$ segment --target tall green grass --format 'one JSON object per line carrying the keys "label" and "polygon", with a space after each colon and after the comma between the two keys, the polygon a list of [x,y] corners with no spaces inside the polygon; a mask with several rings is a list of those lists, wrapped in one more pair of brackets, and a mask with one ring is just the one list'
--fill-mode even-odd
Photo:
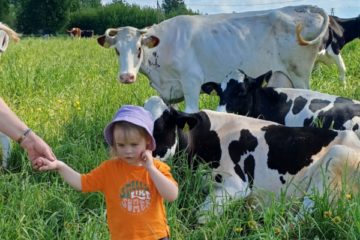
{"label": "tall green grass", "polygon": [[[87,172],[101,163],[108,155],[102,132],[104,127],[121,104],[142,105],[149,96],[156,94],[142,74],[135,84],[127,85],[119,84],[116,79],[118,66],[114,50],[105,49],[98,46],[95,39],[84,39],[54,38],[46,39],[25,38],[17,44],[12,44],[0,60],[0,94],[10,106],[29,126],[49,143],[58,157],[82,173]],[[243,200],[230,201],[224,208],[224,213],[220,216],[211,215],[211,220],[205,225],[197,224],[197,211],[211,185],[211,180],[206,180],[205,189],[203,177],[209,170],[204,166],[200,166],[195,172],[189,168],[183,155],[169,160],[175,178],[179,181],[180,193],[179,199],[166,205],[173,239],[358,239],[360,235],[360,197],[349,192],[344,192],[337,204],[332,206],[327,196],[311,195],[315,202],[315,211],[311,214],[306,215],[302,221],[295,221],[296,211],[302,203],[298,200],[276,199],[268,205],[259,205],[255,208]],[[108,239],[104,200],[101,194],[83,194],[77,192],[64,183],[56,173],[39,173],[32,170],[26,155],[20,147],[13,143],[9,170],[0,169],[0,239]],[[322,65],[315,69],[311,83],[312,89],[360,100],[360,41],[348,44],[342,52],[348,71],[346,88],[339,82],[336,68]],[[201,96],[200,107],[214,109],[218,101],[215,97]]]}

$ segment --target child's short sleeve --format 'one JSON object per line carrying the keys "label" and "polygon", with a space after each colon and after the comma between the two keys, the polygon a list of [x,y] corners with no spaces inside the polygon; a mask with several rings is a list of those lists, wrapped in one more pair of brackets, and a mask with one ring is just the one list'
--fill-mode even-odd
{"label": "child's short sleeve", "polygon": [[104,187],[106,173],[108,172],[108,165],[106,161],[105,161],[96,168],[86,174],[82,174],[81,176],[82,192],[92,192],[103,191],[103,187]]}
{"label": "child's short sleeve", "polygon": [[155,160],[154,162],[157,169],[169,179],[175,183],[177,186],[177,182],[176,181],[173,177],[171,173],[171,168],[165,163],[159,160]]}

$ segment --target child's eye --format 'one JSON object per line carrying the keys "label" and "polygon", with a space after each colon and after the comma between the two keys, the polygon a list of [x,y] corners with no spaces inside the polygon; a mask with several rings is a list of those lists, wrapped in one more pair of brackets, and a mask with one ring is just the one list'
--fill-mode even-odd
{"label": "child's eye", "polygon": [[118,143],[117,146],[120,147],[124,147],[124,144]]}
{"label": "child's eye", "polygon": [[138,143],[133,143],[130,145],[134,147],[138,146]]}

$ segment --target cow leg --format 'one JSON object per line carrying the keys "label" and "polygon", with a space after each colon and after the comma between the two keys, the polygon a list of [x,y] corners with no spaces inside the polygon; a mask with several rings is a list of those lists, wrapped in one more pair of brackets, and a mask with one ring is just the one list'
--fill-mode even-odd
{"label": "cow leg", "polygon": [[10,152],[11,145],[10,144],[10,139],[4,134],[0,132],[0,137],[2,152],[2,166],[3,168],[7,168],[8,166],[8,160]]}
{"label": "cow leg", "polygon": [[250,194],[250,190],[247,183],[244,183],[241,179],[236,176],[232,176],[224,179],[223,184],[216,184],[214,194],[211,195],[209,194],[202,205],[198,213],[199,219],[198,217],[198,222],[201,224],[208,222],[210,216],[209,213],[212,212],[217,216],[221,215],[223,211],[223,205],[229,200],[233,198],[244,198]]}
{"label": "cow leg", "polygon": [[334,56],[334,61],[335,61],[339,72],[340,78],[340,79],[345,86],[346,84],[346,68],[342,57],[340,53],[339,54]]}

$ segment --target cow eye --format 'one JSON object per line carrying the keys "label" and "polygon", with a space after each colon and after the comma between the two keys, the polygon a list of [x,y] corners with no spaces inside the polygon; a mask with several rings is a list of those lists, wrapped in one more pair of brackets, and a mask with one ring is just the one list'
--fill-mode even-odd
{"label": "cow eye", "polygon": [[141,48],[139,46],[138,51],[138,56],[136,57],[140,58],[141,54]]}
{"label": "cow eye", "polygon": [[120,55],[119,51],[115,48],[115,51],[118,56]]}

